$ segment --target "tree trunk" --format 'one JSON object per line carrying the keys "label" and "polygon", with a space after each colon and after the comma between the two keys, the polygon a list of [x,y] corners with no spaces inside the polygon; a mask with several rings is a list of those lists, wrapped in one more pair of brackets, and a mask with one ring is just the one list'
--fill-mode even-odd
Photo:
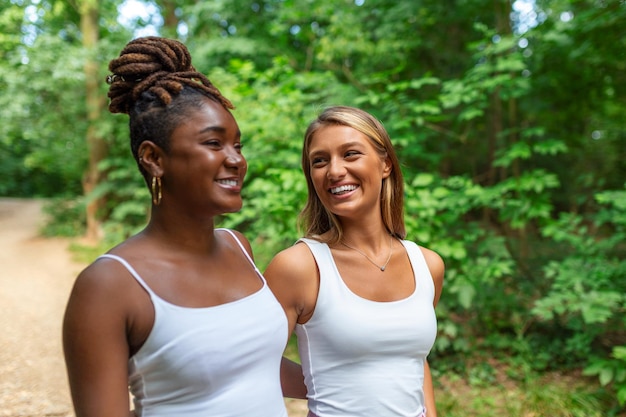
{"label": "tree trunk", "polygon": [[180,18],[176,14],[177,5],[175,1],[171,0],[162,0],[156,3],[161,5],[161,12],[164,23],[162,30],[163,36],[178,39],[178,26],[180,22]]}
{"label": "tree trunk", "polygon": [[100,162],[105,158],[108,152],[108,146],[104,138],[99,136],[97,126],[105,105],[104,97],[100,95],[98,86],[100,81],[98,69],[99,64],[96,59],[96,49],[98,42],[98,0],[83,0],[79,6],[81,31],[83,38],[83,46],[87,52],[84,67],[85,78],[86,102],[88,125],[86,140],[88,149],[88,167],[83,179],[83,190],[87,200],[86,213],[87,221],[86,238],[91,241],[98,241],[102,236],[101,223],[98,217],[105,201],[103,197],[94,195],[94,191],[102,180],[104,176],[99,167]]}

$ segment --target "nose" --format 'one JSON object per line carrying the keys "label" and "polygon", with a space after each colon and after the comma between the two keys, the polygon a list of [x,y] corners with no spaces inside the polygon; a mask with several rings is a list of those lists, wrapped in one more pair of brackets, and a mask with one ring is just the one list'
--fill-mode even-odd
{"label": "nose", "polygon": [[230,167],[240,167],[245,165],[246,161],[244,157],[241,153],[240,149],[233,147],[228,147],[226,153],[225,164]]}
{"label": "nose", "polygon": [[327,174],[327,178],[331,180],[337,180],[342,178],[346,175],[346,170],[344,164],[342,160],[338,158],[331,158],[328,164]]}

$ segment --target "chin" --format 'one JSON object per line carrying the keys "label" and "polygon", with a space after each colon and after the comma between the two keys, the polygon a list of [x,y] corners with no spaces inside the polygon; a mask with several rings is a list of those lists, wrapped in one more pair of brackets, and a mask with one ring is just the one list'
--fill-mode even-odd
{"label": "chin", "polygon": [[225,208],[224,211],[225,214],[230,213],[234,213],[239,212],[242,208],[242,204],[238,204],[240,205],[229,207],[230,208]]}

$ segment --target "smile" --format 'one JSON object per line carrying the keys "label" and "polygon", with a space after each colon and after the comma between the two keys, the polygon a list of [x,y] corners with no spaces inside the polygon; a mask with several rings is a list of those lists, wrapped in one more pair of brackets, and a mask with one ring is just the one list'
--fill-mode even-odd
{"label": "smile", "polygon": [[225,179],[223,180],[217,180],[218,183],[229,186],[237,186],[239,182],[237,181],[239,180],[229,179]]}
{"label": "smile", "polygon": [[330,188],[330,192],[335,195],[342,194],[352,191],[353,191],[359,187],[355,185],[342,185],[342,186]]}

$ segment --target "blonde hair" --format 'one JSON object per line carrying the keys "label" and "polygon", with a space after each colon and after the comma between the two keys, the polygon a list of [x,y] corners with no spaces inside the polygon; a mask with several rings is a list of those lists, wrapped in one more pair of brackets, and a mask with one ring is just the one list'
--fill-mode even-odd
{"label": "blonde hair", "polygon": [[399,161],[388,134],[380,121],[368,113],[360,109],[346,106],[334,106],[325,109],[315,120],[310,123],[305,133],[302,154],[302,168],[307,182],[308,192],[307,202],[299,216],[299,224],[306,237],[322,240],[320,236],[326,232],[331,231],[323,240],[327,243],[336,243],[342,239],[343,231],[338,218],[324,207],[313,186],[311,175],[311,166],[309,158],[309,151],[312,138],[321,128],[334,125],[351,127],[368,137],[381,158],[389,158],[392,168],[390,175],[383,180],[381,195],[381,214],[383,222],[389,233],[398,238],[403,239],[406,235],[404,220],[404,194],[403,179]]}

